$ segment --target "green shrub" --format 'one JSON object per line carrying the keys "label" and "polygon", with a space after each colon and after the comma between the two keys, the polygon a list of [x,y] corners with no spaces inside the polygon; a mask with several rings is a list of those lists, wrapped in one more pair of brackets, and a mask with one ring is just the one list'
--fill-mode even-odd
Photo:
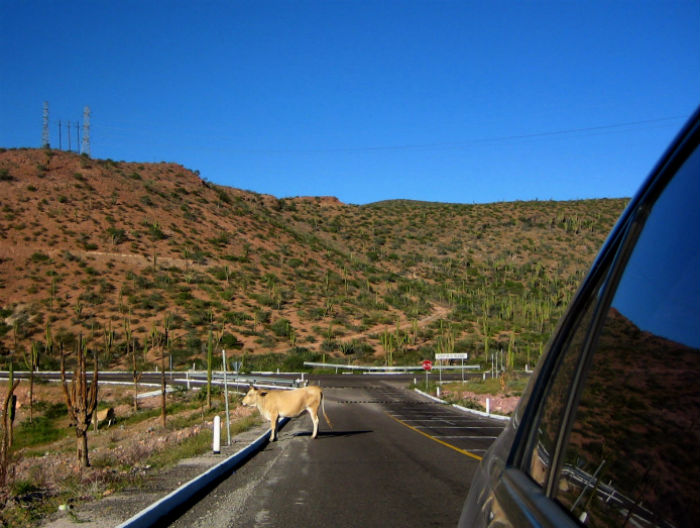
{"label": "green shrub", "polygon": [[281,318],[276,321],[270,325],[270,328],[276,336],[281,337],[288,337],[290,334],[290,330],[292,329],[291,324],[287,318]]}
{"label": "green shrub", "polygon": [[39,416],[34,418],[31,423],[27,421],[21,423],[19,428],[15,431],[15,438],[13,444],[13,449],[19,449],[52,442],[64,436],[67,436],[67,430],[57,428],[53,421],[45,416]]}
{"label": "green shrub", "polygon": [[42,252],[38,251],[33,253],[30,258],[31,262],[36,263],[36,264],[46,262],[50,260],[50,256]]}

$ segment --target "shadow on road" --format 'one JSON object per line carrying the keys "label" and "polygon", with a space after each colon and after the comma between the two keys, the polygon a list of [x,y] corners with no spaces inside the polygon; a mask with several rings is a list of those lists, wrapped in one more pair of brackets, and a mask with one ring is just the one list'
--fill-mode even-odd
{"label": "shadow on road", "polygon": [[[319,439],[334,437],[344,437],[357,435],[361,434],[372,433],[372,430],[361,430],[357,431],[319,431],[317,437]],[[300,432],[292,434],[294,436],[311,436],[312,432]]]}

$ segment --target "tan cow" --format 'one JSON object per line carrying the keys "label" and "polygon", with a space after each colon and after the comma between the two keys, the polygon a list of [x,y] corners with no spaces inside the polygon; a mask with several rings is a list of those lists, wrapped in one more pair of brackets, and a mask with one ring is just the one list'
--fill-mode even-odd
{"label": "tan cow", "polygon": [[116,418],[115,412],[114,408],[110,407],[99,411],[96,411],[93,415],[93,421],[96,425],[104,421],[107,421],[108,427],[112,425]]}
{"label": "tan cow", "polygon": [[319,421],[318,414],[318,407],[322,406],[323,414],[328,425],[333,428],[332,424],[325,412],[325,406],[323,402],[323,394],[320,386],[309,386],[292,390],[261,390],[251,387],[241,403],[245,406],[256,406],[263,417],[271,422],[271,432],[270,441],[275,441],[278,417],[296,417],[307,411],[311,417],[313,424],[313,430],[312,439],[317,437]]}

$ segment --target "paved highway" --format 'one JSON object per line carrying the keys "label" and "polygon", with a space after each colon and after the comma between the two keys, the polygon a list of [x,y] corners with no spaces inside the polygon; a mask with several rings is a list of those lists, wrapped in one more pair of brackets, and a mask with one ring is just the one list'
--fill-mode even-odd
{"label": "paved highway", "polygon": [[455,526],[473,474],[479,458],[502,429],[504,422],[479,417],[430,401],[390,380],[365,376],[331,376],[313,379],[312,383],[319,381],[324,388],[327,412],[335,427],[332,431],[321,417],[320,435],[315,441],[310,438],[311,422],[307,414],[288,423],[282,430],[278,441],[270,444],[171,524],[175,527],[295,527],[299,526],[368,527],[380,526],[425,527]]}

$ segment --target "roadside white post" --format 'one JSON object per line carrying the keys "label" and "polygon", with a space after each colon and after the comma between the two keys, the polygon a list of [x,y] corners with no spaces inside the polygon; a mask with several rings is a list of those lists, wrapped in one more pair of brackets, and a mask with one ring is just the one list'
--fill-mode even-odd
{"label": "roadside white post", "polygon": [[440,396],[440,386],[438,385],[437,387],[436,394],[439,399]]}
{"label": "roadside white post", "polygon": [[186,373],[186,378],[187,390],[189,391],[191,389],[189,375],[189,370],[187,370]]}
{"label": "roadside white post", "polygon": [[490,398],[486,398],[486,413],[489,414],[490,414]]}
{"label": "roadside white post", "polygon": [[227,373],[226,356],[225,351],[226,350],[222,349],[222,354],[223,374],[224,380],[225,402],[226,421],[227,433],[227,445],[230,446],[231,444],[230,423],[229,406],[229,402],[227,386]]}
{"label": "roadside white post", "polygon": [[220,419],[219,415],[214,416],[213,429],[213,454],[220,454]]}

